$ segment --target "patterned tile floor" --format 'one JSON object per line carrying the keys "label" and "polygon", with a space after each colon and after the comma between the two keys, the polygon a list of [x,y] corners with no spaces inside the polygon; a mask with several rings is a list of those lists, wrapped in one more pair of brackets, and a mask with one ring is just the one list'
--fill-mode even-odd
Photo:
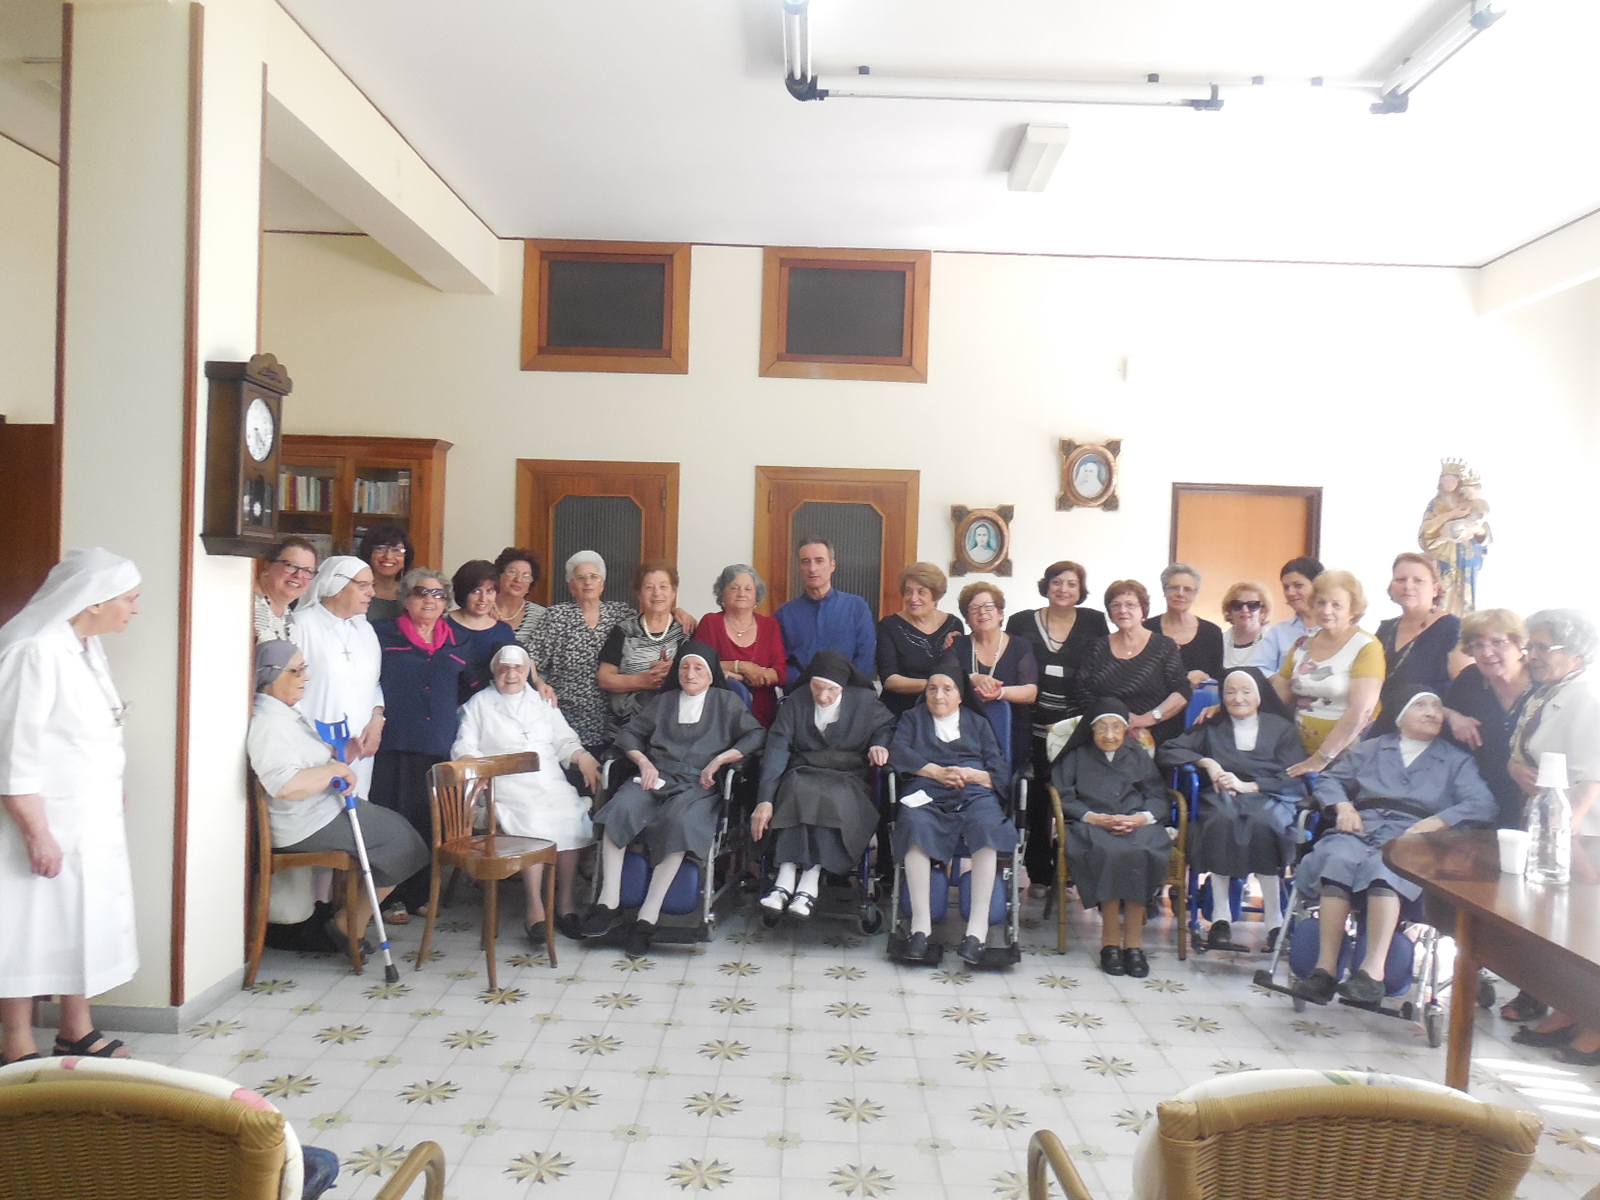
{"label": "patterned tile floor", "polygon": [[[1443,1050],[1430,1050],[1419,1027],[1335,1006],[1295,1014],[1289,1001],[1251,990],[1255,957],[1213,954],[1177,961],[1170,918],[1151,921],[1152,976],[1142,981],[1103,977],[1090,957],[1098,921],[1074,909],[1068,953],[1059,956],[1035,900],[1026,907],[1023,962],[1006,972],[907,968],[886,961],[882,937],[860,938],[852,925],[828,920],[768,932],[745,910],[726,911],[712,943],[697,948],[665,947],[635,963],[615,949],[560,942],[558,970],[518,941],[500,945],[499,991],[486,992],[474,905],[457,900],[436,933],[436,960],[413,971],[421,921],[395,931],[402,982],[386,986],[380,966],[357,978],[343,960],[268,951],[258,983],[182,1034],[132,1038],[137,1056],[227,1076],[271,1096],[308,1142],[334,1149],[344,1162],[337,1198],[369,1196],[417,1140],[439,1141],[449,1159],[447,1194],[459,1200],[530,1196],[638,1197],[708,1193],[720,1200],[837,1200],[931,1193],[974,1198],[1024,1196],[1025,1145],[1036,1128],[1056,1130],[1097,1197],[1128,1197],[1135,1136],[1161,1099],[1215,1074],[1259,1066],[1357,1067],[1442,1079]],[[1505,1103],[1544,1109],[1548,1132],[1520,1194],[1530,1200],[1570,1200],[1600,1181],[1600,1072],[1560,1067],[1544,1053],[1512,1045],[1506,1024],[1479,1011],[1473,1093]]]}

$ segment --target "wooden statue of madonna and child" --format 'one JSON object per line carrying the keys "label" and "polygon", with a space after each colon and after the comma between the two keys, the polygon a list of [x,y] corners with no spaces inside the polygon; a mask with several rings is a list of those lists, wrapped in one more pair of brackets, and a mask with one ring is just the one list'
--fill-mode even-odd
{"label": "wooden statue of madonna and child", "polygon": [[1450,458],[1442,460],[1437,493],[1425,511],[1419,531],[1419,546],[1437,561],[1442,587],[1440,607],[1460,617],[1475,611],[1477,579],[1492,537],[1488,521],[1489,505],[1480,495],[1481,478],[1464,460]]}

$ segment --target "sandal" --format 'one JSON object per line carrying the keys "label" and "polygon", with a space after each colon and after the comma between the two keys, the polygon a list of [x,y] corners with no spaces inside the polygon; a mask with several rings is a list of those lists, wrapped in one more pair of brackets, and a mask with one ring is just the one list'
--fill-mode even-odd
{"label": "sandal", "polygon": [[1525,1023],[1541,1019],[1548,1014],[1549,1009],[1546,1003],[1524,991],[1519,991],[1512,999],[1501,1006],[1498,1012],[1502,1019],[1512,1022]]}
{"label": "sandal", "polygon": [[16,1063],[36,1060],[40,1060],[42,1056],[36,1052],[20,1055],[15,1058],[7,1059],[0,1057],[0,1067],[5,1067]]}
{"label": "sandal", "polygon": [[794,896],[790,890],[775,885],[759,902],[761,907],[773,912],[782,913],[788,908]]}
{"label": "sandal", "polygon": [[791,915],[801,919],[807,919],[811,917],[817,896],[805,891],[797,891],[790,902],[787,910]]}
{"label": "sandal", "polygon": [[68,1042],[59,1034],[55,1040],[53,1055],[59,1057],[75,1056],[79,1057],[116,1058],[116,1051],[124,1047],[122,1040],[106,1040],[105,1035],[97,1029],[93,1029],[77,1042]]}

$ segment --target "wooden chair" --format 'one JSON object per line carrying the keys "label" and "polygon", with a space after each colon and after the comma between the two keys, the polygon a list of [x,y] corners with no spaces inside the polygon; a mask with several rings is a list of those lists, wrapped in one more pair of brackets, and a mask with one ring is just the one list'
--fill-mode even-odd
{"label": "wooden chair", "polygon": [[[463,759],[437,764],[429,770],[429,786],[432,823],[432,861],[428,913],[416,965],[419,971],[426,960],[439,907],[442,868],[453,867],[485,885],[482,945],[487,957],[488,987],[497,988],[495,945],[498,920],[498,883],[533,865],[545,864],[544,903],[548,917],[545,936],[549,967],[557,966],[554,931],[557,850],[554,841],[498,834],[495,814],[493,780],[501,776],[535,772],[539,766],[539,756],[532,751],[473,759]],[[473,812],[480,793],[486,800],[486,822],[483,833],[474,832]]]}
{"label": "wooden chair", "polygon": [[[1258,1196],[1293,1196],[1301,1200],[1411,1200],[1423,1196],[1470,1200],[1510,1200],[1533,1161],[1544,1122],[1535,1114],[1477,1101],[1466,1096],[1395,1087],[1355,1085],[1276,1089],[1239,1095],[1163,1102],[1157,1108],[1160,1172],[1167,1200],[1206,1200]],[[1068,1200],[1093,1200],[1054,1134],[1041,1130],[1030,1139],[1028,1158],[1029,1200],[1046,1200],[1048,1165]],[[1136,1184],[1135,1200],[1146,1194]]]}
{"label": "wooden chair", "polygon": [[[279,853],[272,848],[267,793],[258,780],[252,780],[254,838],[256,850],[256,871],[253,893],[248,949],[248,968],[243,987],[250,988],[256,979],[265,942],[273,878],[278,872],[299,867],[326,867],[345,872],[346,911],[354,911],[361,884],[359,864],[354,856],[340,851],[305,853]],[[350,958],[356,975],[364,972],[358,937],[350,940]]]}
{"label": "wooden chair", "polygon": [[[1186,845],[1188,822],[1188,803],[1178,792],[1167,788],[1172,810],[1172,828],[1176,830],[1168,860],[1167,876],[1163,891],[1176,890],[1176,898],[1171,901],[1177,924],[1177,948],[1180,961],[1187,959],[1189,939],[1187,894],[1188,880]],[[1065,892],[1071,881],[1065,848],[1068,823],[1063,811],[1059,793],[1053,782],[1049,788],[1053,814],[1057,853],[1057,866],[1052,903],[1056,911],[1059,953],[1066,952],[1067,928],[1067,906]]]}
{"label": "wooden chair", "polygon": [[[5,1146],[5,1168],[0,1173],[0,1200],[32,1200],[39,1197],[72,1197],[79,1200],[297,1200],[303,1180],[300,1142],[282,1114],[264,1098],[224,1078],[132,1060],[55,1059],[12,1064],[0,1071],[0,1144]],[[427,1141],[416,1144],[403,1164],[378,1193],[379,1200],[400,1200],[419,1174],[426,1174],[426,1200],[442,1197],[445,1162],[439,1145]]]}

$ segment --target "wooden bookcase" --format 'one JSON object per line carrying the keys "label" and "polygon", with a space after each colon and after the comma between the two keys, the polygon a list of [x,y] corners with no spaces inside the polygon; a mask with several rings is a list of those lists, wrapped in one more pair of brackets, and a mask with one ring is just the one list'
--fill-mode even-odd
{"label": "wooden bookcase", "polygon": [[353,436],[285,435],[281,440],[278,525],[280,533],[304,536],[319,546],[319,558],[329,553],[354,553],[366,529],[373,524],[393,524],[407,530],[415,548],[415,564],[443,570],[442,551],[446,455],[452,443],[435,439]]}

